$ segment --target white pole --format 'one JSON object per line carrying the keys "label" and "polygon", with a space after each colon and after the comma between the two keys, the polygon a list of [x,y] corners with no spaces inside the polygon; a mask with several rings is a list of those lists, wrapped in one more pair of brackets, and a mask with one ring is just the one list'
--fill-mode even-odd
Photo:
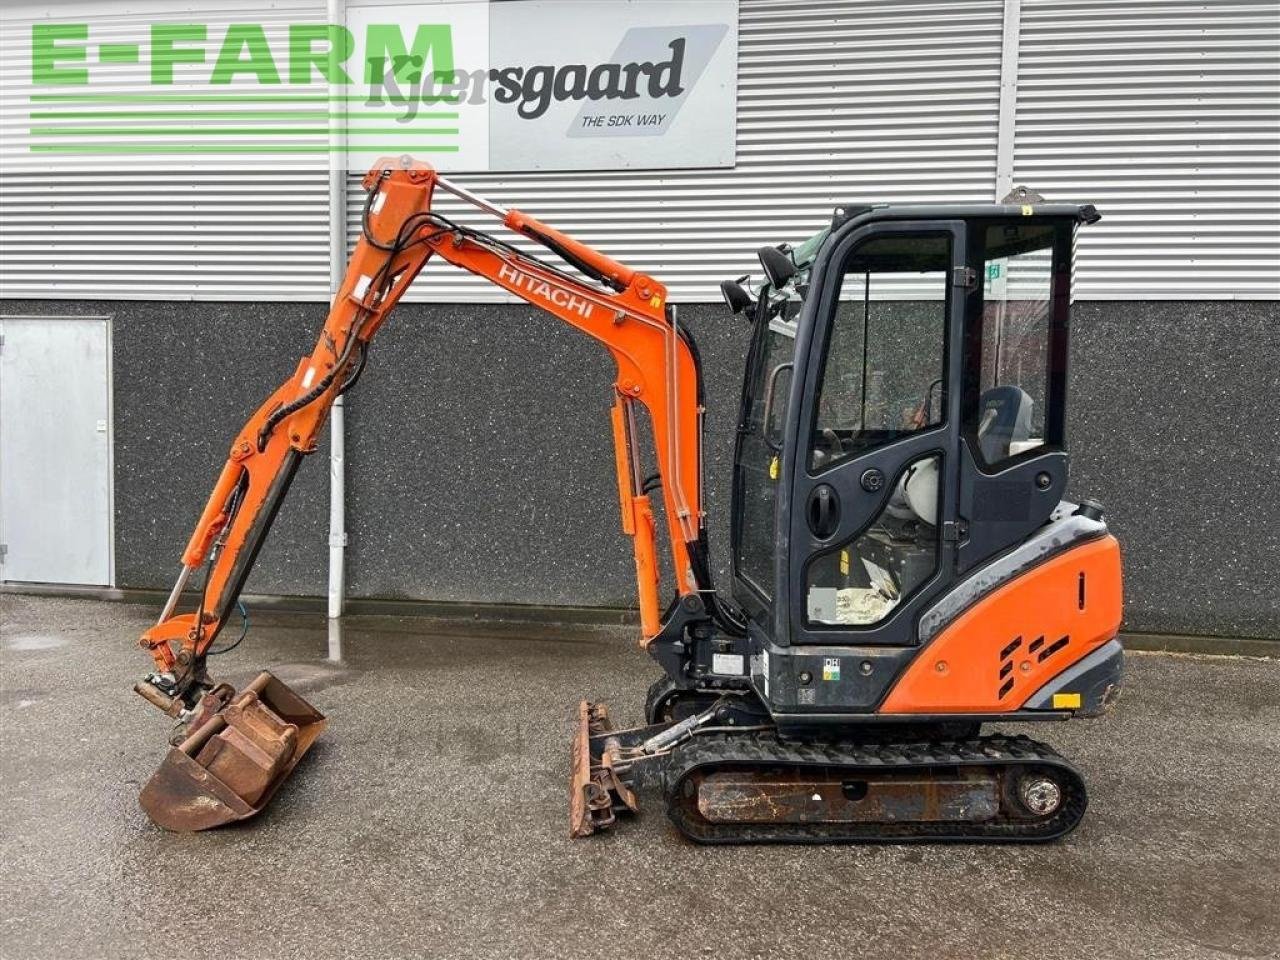
{"label": "white pole", "polygon": [[343,612],[344,594],[344,556],[347,539],[345,527],[344,421],[342,399],[338,398],[331,411],[330,418],[330,507],[328,613],[328,618],[339,618]]}
{"label": "white pole", "polygon": [[1004,0],[1003,13],[1001,71],[997,140],[997,155],[994,199],[999,202],[1012,191],[1014,184],[1014,147],[1020,42],[1021,0]]}
{"label": "white pole", "polygon": [[[329,85],[329,175],[330,303],[335,301],[346,268],[346,207],[345,100],[335,99],[345,95],[345,87],[331,81]],[[342,616],[345,590],[345,549],[347,542],[345,523],[345,444],[344,399],[339,395],[330,412],[330,498],[328,616],[331,620]],[[327,24],[345,25],[345,17],[343,0],[327,0]],[[331,57],[330,78],[337,76],[337,55]],[[335,45],[331,44],[330,53],[336,54]]]}

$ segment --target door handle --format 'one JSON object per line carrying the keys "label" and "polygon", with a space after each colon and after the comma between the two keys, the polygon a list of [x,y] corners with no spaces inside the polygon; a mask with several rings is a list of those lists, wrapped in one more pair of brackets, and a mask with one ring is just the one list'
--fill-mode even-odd
{"label": "door handle", "polygon": [[826,540],[835,533],[839,525],[840,515],[840,504],[838,496],[833,488],[826,484],[821,484],[810,494],[807,513],[810,530],[819,539]]}
{"label": "door handle", "polygon": [[788,370],[793,370],[794,364],[790,362],[784,362],[773,368],[769,375],[766,386],[764,407],[762,413],[762,419],[761,430],[763,438],[768,446],[776,452],[781,452],[782,446],[781,441],[775,441],[773,437],[772,426],[774,399],[779,378],[782,372]]}

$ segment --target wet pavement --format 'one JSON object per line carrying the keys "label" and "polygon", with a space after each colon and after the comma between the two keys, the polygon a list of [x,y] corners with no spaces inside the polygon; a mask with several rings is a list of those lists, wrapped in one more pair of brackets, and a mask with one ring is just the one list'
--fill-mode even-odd
{"label": "wet pavement", "polygon": [[565,786],[572,712],[579,697],[608,699],[617,718],[639,720],[644,692],[657,670],[635,647],[633,628],[474,624],[371,617],[349,619],[336,646],[320,616],[272,614],[255,622],[243,647],[213,661],[216,676],[238,683],[269,666],[329,715],[330,727],[265,814],[247,824],[195,836],[167,835],[147,822],[135,797],[165,752],[168,719],[129,691],[149,661],[132,643],[157,612],[145,606],[0,594],[0,958],[166,958],[659,957],[1067,958],[1223,958],[1280,957],[1280,660],[1133,654],[1119,711],[1101,720],[1035,728],[1085,772],[1092,803],[1083,825],[1062,843],[1039,847],[698,848],[680,839],[652,796],[641,815],[601,838],[568,841]]}

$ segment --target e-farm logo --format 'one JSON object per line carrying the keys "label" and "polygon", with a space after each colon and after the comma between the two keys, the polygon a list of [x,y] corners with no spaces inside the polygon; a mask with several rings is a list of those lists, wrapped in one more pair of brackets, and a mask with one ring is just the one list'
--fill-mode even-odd
{"label": "e-farm logo", "polygon": [[[585,105],[566,132],[664,133],[674,112],[588,111],[586,106],[599,102],[679,100],[685,92],[685,36],[672,36],[658,57],[596,62],[484,67],[468,70],[456,63],[453,30],[450,24],[368,24],[361,34],[335,24],[264,25],[244,22],[216,28],[196,23],[145,24],[143,39],[96,41],[89,23],[38,23],[31,26],[32,151],[53,153],[324,152],[336,149],[332,143],[298,143],[295,138],[333,136],[332,118],[338,118],[346,149],[456,153],[460,108],[493,102],[510,107],[520,121],[538,121],[553,104],[579,100]],[[96,90],[104,78],[117,89],[123,76],[127,89]],[[617,52],[632,50],[631,30]],[[362,118],[392,125],[361,126]]]}

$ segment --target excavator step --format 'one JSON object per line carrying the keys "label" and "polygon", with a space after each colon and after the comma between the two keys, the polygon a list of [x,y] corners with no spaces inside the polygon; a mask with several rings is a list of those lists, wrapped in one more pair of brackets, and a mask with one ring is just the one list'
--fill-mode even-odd
{"label": "excavator step", "polygon": [[238,694],[229,687],[219,687],[205,696],[211,701],[185,739],[172,748],[139,797],[139,802],[154,823],[173,832],[195,832],[246,819],[260,812],[324,729],[325,717],[293,690],[269,672],[262,672]]}
{"label": "excavator step", "polygon": [[668,815],[684,835],[700,844],[773,843],[1047,842],[1065,836],[1080,822],[1088,802],[1080,773],[1049,747],[1023,736],[986,736],[960,740],[870,744],[787,741],[768,733],[697,736],[672,752],[667,769]]}

